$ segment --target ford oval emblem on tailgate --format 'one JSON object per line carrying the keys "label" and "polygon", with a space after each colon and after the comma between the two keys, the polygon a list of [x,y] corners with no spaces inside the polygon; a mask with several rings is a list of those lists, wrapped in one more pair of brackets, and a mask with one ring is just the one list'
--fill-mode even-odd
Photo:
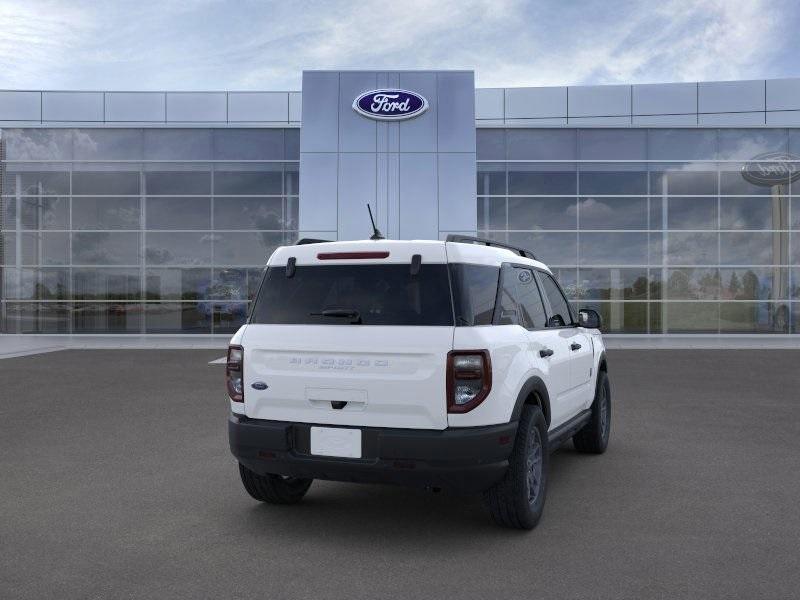
{"label": "ford oval emblem on tailgate", "polygon": [[252,383],[251,386],[253,389],[260,390],[264,390],[268,388],[267,384],[263,382],[259,381]]}

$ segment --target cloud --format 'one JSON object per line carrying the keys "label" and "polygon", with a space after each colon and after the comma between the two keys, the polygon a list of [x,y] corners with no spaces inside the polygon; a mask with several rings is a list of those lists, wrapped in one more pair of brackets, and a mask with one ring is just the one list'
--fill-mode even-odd
{"label": "cloud", "polygon": [[364,4],[344,1],[238,1],[204,0],[117,2],[3,0],[0,6],[0,88],[187,89],[298,89],[303,68],[474,68],[480,87],[711,80],[795,75],[798,44],[794,35],[799,9],[787,0],[707,0],[662,0],[658,2],[586,0],[578,2],[503,0],[410,0]]}

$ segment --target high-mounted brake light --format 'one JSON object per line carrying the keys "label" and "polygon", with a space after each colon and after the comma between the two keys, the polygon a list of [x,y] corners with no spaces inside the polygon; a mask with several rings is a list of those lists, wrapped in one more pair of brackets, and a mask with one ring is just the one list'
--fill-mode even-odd
{"label": "high-mounted brake light", "polygon": [[244,351],[242,346],[236,345],[230,345],[228,349],[226,368],[226,383],[228,394],[231,400],[235,402],[243,402],[243,361]]}
{"label": "high-mounted brake light", "polygon": [[447,413],[465,413],[470,411],[480,404],[488,395],[491,389],[491,364],[489,352],[485,350],[460,350],[448,352],[447,360]]}
{"label": "high-mounted brake light", "polygon": [[390,253],[387,251],[365,251],[363,252],[334,252],[318,253],[316,257],[320,260],[331,260],[364,259],[381,259],[389,257]]}

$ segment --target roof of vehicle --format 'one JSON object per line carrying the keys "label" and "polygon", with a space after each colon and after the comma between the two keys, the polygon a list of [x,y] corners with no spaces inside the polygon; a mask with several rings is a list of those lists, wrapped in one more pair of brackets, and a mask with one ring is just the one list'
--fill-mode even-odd
{"label": "roof of vehicle", "polygon": [[[493,265],[498,266],[503,263],[510,262],[550,271],[544,263],[522,256],[517,252],[503,247],[481,245],[476,243],[448,242],[437,240],[381,240],[334,241],[278,247],[267,262],[269,266],[285,266],[290,257],[294,257],[297,265],[324,264],[409,263],[415,254],[420,254],[423,263],[463,263]],[[363,253],[377,253],[372,256]]]}

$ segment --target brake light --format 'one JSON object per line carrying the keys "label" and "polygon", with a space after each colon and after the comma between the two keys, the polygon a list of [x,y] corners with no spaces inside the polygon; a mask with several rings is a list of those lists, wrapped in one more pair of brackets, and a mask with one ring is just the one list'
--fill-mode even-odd
{"label": "brake light", "polygon": [[485,350],[459,350],[449,352],[447,364],[447,409],[449,413],[466,413],[478,406],[488,395],[491,389],[491,365],[489,352]]}
{"label": "brake light", "polygon": [[332,252],[318,253],[317,256],[318,260],[338,260],[361,259],[381,259],[389,257],[390,253],[387,251],[363,251],[361,252]]}
{"label": "brake light", "polygon": [[231,400],[237,402],[243,402],[243,356],[244,352],[242,346],[234,345],[230,345],[228,349],[226,368],[226,383],[228,394]]}

